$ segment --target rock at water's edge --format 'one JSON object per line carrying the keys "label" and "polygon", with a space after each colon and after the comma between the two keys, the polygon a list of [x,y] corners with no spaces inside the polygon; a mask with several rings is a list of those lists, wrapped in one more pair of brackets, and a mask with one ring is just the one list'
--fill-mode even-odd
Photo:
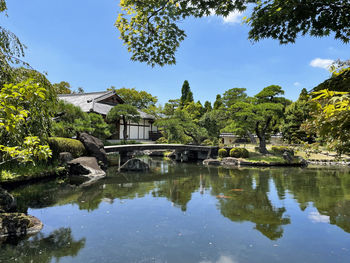
{"label": "rock at water's edge", "polygon": [[83,186],[84,185],[87,185],[92,183],[106,176],[106,174],[99,166],[95,157],[81,157],[68,162],[68,164],[69,176],[72,178],[81,179],[81,183],[84,182]]}
{"label": "rock at water's edge", "polygon": [[106,169],[108,165],[107,155],[103,144],[101,140],[97,138],[86,133],[81,133],[78,138],[83,144],[84,145],[86,150],[90,156],[96,157],[97,160],[103,164],[101,168]]}
{"label": "rock at water's edge", "polygon": [[149,165],[139,159],[134,158],[127,161],[127,162],[120,167],[120,171],[145,171],[149,170]]}
{"label": "rock at water's edge", "polygon": [[203,161],[203,165],[221,165],[221,162],[219,160],[215,159],[207,159]]}
{"label": "rock at water's edge", "polygon": [[4,237],[11,236],[20,237],[24,236],[28,234],[34,234],[40,231],[43,227],[43,226],[42,222],[38,219],[32,216],[29,216],[22,213],[1,213],[0,216],[0,237]]}
{"label": "rock at water's edge", "polygon": [[225,157],[227,158],[223,158],[221,163],[222,165],[237,166],[239,165],[239,160],[237,158],[231,157]]}
{"label": "rock at water's edge", "polygon": [[16,210],[16,202],[13,196],[10,194],[5,190],[1,188],[0,189],[0,213],[4,213],[14,211]]}

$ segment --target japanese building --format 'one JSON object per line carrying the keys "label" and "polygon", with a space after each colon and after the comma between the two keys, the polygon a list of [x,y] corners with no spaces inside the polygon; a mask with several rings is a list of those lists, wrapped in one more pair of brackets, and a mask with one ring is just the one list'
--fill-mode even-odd
{"label": "japanese building", "polygon": [[[81,108],[83,112],[92,113],[96,113],[101,115],[105,118],[111,109],[118,104],[122,104],[125,102],[113,91],[107,91],[103,92],[97,92],[77,94],[66,94],[58,95],[59,99],[72,104]],[[127,130],[128,140],[156,140],[161,136],[159,132],[157,127],[153,125],[155,118],[148,114],[139,110],[140,115],[141,119],[138,123],[134,123],[129,121],[127,124]],[[123,139],[123,135],[124,123],[120,119],[115,125],[115,131],[110,139]]]}

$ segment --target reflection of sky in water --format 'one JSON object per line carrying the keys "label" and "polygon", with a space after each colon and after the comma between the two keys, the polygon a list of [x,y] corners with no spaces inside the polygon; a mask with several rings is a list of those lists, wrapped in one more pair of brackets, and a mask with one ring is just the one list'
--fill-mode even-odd
{"label": "reflection of sky in water", "polygon": [[316,211],[317,212],[311,212],[308,214],[308,218],[309,218],[311,222],[316,223],[330,223],[330,217],[325,215],[321,215],[320,213]]}
{"label": "reflection of sky in water", "polygon": [[232,257],[228,256],[220,256],[220,258],[216,261],[202,261],[199,263],[238,263],[238,261],[234,260]]}

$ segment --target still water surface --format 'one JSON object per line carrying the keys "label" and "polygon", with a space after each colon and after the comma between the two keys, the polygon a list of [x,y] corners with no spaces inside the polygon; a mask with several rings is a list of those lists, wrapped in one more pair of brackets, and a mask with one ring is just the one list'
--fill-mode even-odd
{"label": "still water surface", "polygon": [[60,262],[107,263],[114,262],[183,262],[210,263],[299,262],[350,262],[350,171],[345,169],[295,168],[261,169],[251,168],[238,169],[210,168],[195,164],[176,164],[160,160],[149,160],[152,167],[150,173],[128,173],[121,175],[110,169],[107,177],[94,185],[84,188],[74,187],[58,180],[22,187],[11,191],[17,198],[21,210],[39,218],[45,225],[41,233],[30,238],[0,244],[0,262],[30,262],[37,263]]}

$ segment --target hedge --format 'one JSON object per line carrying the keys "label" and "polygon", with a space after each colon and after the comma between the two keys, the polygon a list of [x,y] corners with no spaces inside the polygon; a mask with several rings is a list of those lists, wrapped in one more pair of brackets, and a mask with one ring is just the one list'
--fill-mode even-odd
{"label": "hedge", "polygon": [[219,149],[218,152],[218,156],[221,158],[227,157],[227,150],[225,149]]}
{"label": "hedge", "polygon": [[70,152],[74,158],[77,158],[85,154],[85,148],[83,144],[78,140],[66,138],[56,137],[49,137],[48,142],[53,154],[52,153],[53,158],[58,158],[59,154],[62,152]]}
{"label": "hedge", "polygon": [[164,137],[160,137],[157,141],[156,139],[156,144],[167,144],[168,142],[168,140]]}
{"label": "hedge", "polygon": [[235,147],[237,148],[232,148],[230,151],[230,157],[239,158],[247,158],[249,157],[249,153],[247,149],[243,148],[241,148]]}

